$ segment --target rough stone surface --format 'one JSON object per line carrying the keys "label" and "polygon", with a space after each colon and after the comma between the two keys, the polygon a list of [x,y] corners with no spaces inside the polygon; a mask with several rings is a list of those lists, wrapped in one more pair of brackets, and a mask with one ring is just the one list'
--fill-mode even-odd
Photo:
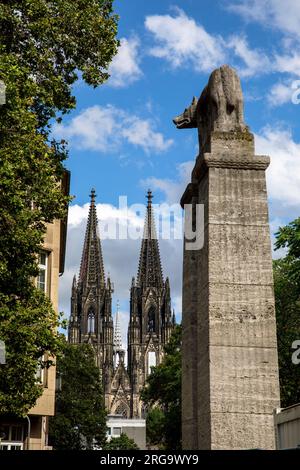
{"label": "rough stone surface", "polygon": [[273,410],[279,406],[279,384],[272,266],[265,173],[269,163],[269,157],[254,155],[254,138],[245,125],[241,131],[242,121],[231,129],[211,131],[204,150],[203,146],[192,173],[192,179],[183,196],[181,203],[204,203],[204,245],[202,249],[193,251],[185,250],[183,272],[183,382],[182,386],[183,414],[183,449],[249,449],[254,448],[275,449]]}
{"label": "rough stone surface", "polygon": [[247,133],[247,127],[244,122],[243,109],[243,98],[240,80],[235,70],[227,65],[223,66],[213,71],[206,86],[202,92],[199,101],[194,97],[190,106],[184,110],[182,114],[172,119],[178,129],[198,127],[199,143],[201,151],[205,151],[210,145],[210,136],[212,132],[227,133],[233,131],[236,133]]}

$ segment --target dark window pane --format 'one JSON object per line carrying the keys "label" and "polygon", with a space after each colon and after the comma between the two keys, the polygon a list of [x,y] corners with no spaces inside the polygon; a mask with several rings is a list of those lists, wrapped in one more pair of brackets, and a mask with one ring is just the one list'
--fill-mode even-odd
{"label": "dark window pane", "polygon": [[39,258],[39,264],[42,265],[46,266],[46,254],[44,253],[40,253]]}
{"label": "dark window pane", "polygon": [[11,435],[11,441],[22,441],[22,426],[18,426],[20,425],[16,426],[12,426]]}
{"label": "dark window pane", "polygon": [[42,269],[43,270],[40,270],[37,281],[37,287],[42,290],[45,291],[46,283],[46,271]]}

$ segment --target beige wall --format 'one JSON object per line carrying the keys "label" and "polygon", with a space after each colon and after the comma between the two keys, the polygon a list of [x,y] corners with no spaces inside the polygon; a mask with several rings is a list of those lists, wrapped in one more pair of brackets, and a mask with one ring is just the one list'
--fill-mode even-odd
{"label": "beige wall", "polygon": [[[29,415],[31,422],[30,450],[42,450],[47,447],[48,431],[48,426],[49,416],[54,416],[55,404],[55,393],[56,369],[55,365],[43,370],[43,384],[44,388],[43,393],[38,399],[35,406],[30,410]],[[60,235],[61,225],[60,221],[56,220],[52,224],[48,224],[43,247],[48,254],[47,269],[47,293],[51,300],[56,311],[58,312],[58,286],[59,276],[60,254]]]}

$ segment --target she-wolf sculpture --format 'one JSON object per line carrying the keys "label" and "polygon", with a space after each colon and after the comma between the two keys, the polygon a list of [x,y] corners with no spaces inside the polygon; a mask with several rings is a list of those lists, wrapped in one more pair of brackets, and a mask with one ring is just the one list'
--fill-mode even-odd
{"label": "she-wolf sculpture", "polygon": [[213,71],[206,86],[203,90],[199,99],[194,97],[190,106],[184,110],[182,114],[172,119],[178,129],[189,128],[198,128],[199,140],[200,149],[203,149],[207,143],[209,135],[214,131],[226,132],[235,131],[244,131],[248,129],[244,122],[243,109],[243,96],[239,77],[234,69],[227,65],[224,65]]}

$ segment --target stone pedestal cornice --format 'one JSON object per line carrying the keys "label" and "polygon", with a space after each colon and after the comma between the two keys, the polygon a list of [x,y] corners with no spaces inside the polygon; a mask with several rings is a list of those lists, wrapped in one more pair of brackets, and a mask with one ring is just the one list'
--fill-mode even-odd
{"label": "stone pedestal cornice", "polygon": [[193,197],[197,196],[197,186],[209,168],[235,169],[240,170],[261,170],[265,171],[268,167],[270,163],[270,157],[265,155],[233,155],[225,152],[222,154],[205,153],[197,157],[195,165],[192,171],[192,182],[188,184],[186,189],[181,199],[180,203],[183,209],[185,203],[186,204],[191,203]]}

